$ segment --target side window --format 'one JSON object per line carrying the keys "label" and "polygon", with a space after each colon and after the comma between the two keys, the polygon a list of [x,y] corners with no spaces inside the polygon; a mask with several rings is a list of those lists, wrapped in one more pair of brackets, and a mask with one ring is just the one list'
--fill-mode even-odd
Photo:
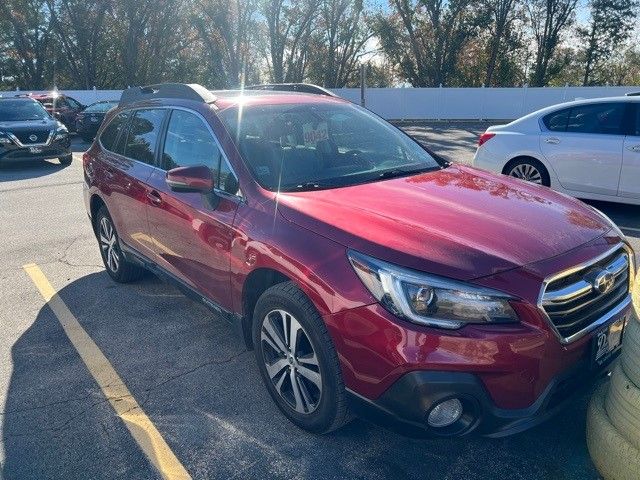
{"label": "side window", "polygon": [[71,97],[67,97],[67,101],[70,106],[75,109],[79,108],[81,105],[79,102],[72,98]]}
{"label": "side window", "polygon": [[551,131],[565,131],[567,126],[570,109],[564,109],[547,115],[543,118],[543,122],[547,128]]}
{"label": "side window", "polygon": [[635,111],[635,126],[633,131],[635,132],[634,135],[636,136],[640,136],[640,103],[633,103],[633,107]]}
{"label": "side window", "polygon": [[166,110],[162,109],[147,109],[135,111],[131,120],[126,142],[124,146],[124,155],[128,157],[148,164],[153,165],[154,161],[157,142]]}
{"label": "side window", "polygon": [[607,134],[620,135],[624,134],[623,122],[625,111],[625,103],[596,103],[594,104],[576,106],[571,109],[567,125],[567,132],[573,132],[599,134]]}
{"label": "side window", "polygon": [[57,109],[68,108],[70,105],[64,97],[58,97],[54,99],[54,107]]}
{"label": "side window", "polygon": [[174,168],[187,166],[206,165],[211,169],[216,188],[231,194],[236,194],[238,190],[238,182],[228,166],[213,136],[200,117],[194,114],[183,110],[174,110],[169,121],[163,152],[163,166],[167,171]]}
{"label": "side window", "polygon": [[[100,136],[100,142],[105,149],[116,152],[115,144],[120,134],[126,126],[128,116],[128,112],[121,112],[113,118],[107,127],[102,132]],[[121,153],[120,151],[115,153]]]}

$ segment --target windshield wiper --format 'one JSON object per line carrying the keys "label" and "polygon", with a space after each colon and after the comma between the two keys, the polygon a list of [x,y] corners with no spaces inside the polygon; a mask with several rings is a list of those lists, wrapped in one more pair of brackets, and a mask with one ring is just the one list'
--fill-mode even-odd
{"label": "windshield wiper", "polygon": [[429,171],[439,169],[439,166],[428,166],[419,168],[411,169],[393,169],[384,171],[378,174],[378,179],[385,179],[394,178],[406,175],[412,175]]}
{"label": "windshield wiper", "polygon": [[329,188],[336,186],[316,181],[310,181],[304,182],[299,184],[286,186],[281,190],[288,191],[298,191],[313,190]]}

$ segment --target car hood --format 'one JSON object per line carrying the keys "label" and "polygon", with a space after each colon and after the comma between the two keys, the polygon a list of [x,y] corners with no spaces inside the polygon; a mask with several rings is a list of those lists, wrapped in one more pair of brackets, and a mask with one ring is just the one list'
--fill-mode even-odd
{"label": "car hood", "polygon": [[462,280],[469,280],[519,267],[562,254],[605,234],[612,228],[600,215],[580,201],[543,187],[459,165],[452,165],[444,169],[406,177],[335,189],[278,194],[278,209],[286,219],[353,249],[399,265]]}
{"label": "car hood", "polygon": [[17,131],[36,130],[53,129],[57,128],[59,124],[56,120],[50,119],[45,119],[43,120],[13,121],[0,121],[0,131],[8,131],[12,132]]}

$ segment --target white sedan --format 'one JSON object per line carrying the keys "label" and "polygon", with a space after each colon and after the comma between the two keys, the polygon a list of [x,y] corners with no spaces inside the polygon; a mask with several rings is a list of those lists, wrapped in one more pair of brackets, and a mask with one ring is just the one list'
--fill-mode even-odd
{"label": "white sedan", "polygon": [[493,126],[480,136],[478,148],[473,162],[475,166],[551,187],[556,190],[579,198],[627,203],[640,205],[640,97],[628,96],[575,101],[542,109],[505,125]]}

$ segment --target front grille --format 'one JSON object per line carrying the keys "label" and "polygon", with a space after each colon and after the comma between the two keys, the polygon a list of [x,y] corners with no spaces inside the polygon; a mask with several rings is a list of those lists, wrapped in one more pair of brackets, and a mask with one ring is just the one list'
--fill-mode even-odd
{"label": "front grille", "polygon": [[[41,129],[35,130],[29,130],[13,132],[13,133],[20,142],[25,145],[36,144],[41,144],[45,143],[48,139],[50,134],[50,130],[46,129],[46,130]],[[30,138],[32,135],[35,136],[35,140]]]}
{"label": "front grille", "polygon": [[[628,254],[624,248],[620,247],[588,264],[552,279],[547,285],[542,296],[542,305],[550,320],[561,337],[566,340],[589,327],[625,300],[629,293],[630,273],[630,263]],[[613,281],[609,288],[602,294],[594,285],[598,274],[609,273],[613,276]]]}

